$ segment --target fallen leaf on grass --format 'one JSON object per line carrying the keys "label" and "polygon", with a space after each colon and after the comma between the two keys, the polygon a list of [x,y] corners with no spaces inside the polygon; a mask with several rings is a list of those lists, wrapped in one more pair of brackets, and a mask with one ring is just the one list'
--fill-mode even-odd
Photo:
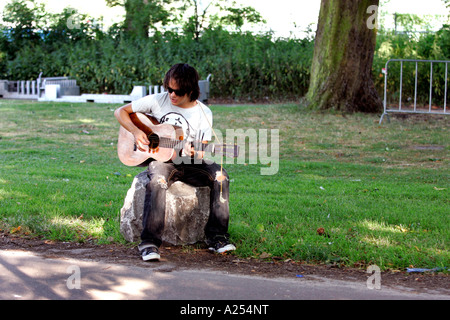
{"label": "fallen leaf on grass", "polygon": [[396,225],[395,228],[396,229],[403,233],[405,233],[409,231],[408,229],[401,225]]}
{"label": "fallen leaf on grass", "polygon": [[321,227],[316,230],[318,231],[316,231],[319,236],[324,236],[328,238],[330,238],[330,236],[326,233],[324,228]]}
{"label": "fallen leaf on grass", "polygon": [[17,227],[12,229],[10,233],[12,234],[17,233],[21,231],[21,226],[19,226]]}
{"label": "fallen leaf on grass", "polygon": [[266,259],[270,257],[271,255],[270,253],[264,252],[260,255],[260,259]]}

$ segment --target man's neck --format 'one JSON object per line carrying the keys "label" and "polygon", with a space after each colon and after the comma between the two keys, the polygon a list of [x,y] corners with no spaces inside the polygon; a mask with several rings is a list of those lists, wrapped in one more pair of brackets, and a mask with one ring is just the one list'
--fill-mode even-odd
{"label": "man's neck", "polygon": [[179,106],[180,108],[187,109],[192,108],[196,106],[197,106],[197,101],[195,100],[193,101],[191,103],[191,101]]}

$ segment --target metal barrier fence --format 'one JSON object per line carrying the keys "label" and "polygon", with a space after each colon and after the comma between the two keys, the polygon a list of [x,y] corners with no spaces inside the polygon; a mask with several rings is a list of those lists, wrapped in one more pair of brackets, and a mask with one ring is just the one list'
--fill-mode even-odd
{"label": "metal barrier fence", "polygon": [[[384,111],[379,122],[381,124],[385,115],[389,119],[388,113],[411,113],[434,114],[440,114],[449,115],[450,113],[447,107],[448,81],[448,65],[450,61],[440,60],[425,60],[403,59],[390,59],[386,64],[384,71],[385,75],[384,96]],[[412,69],[414,85],[414,91],[409,90],[405,95],[403,86],[405,81],[404,70],[405,66],[411,68],[412,63]],[[397,91],[388,89],[390,79],[392,79],[392,87],[396,88],[395,76],[387,78],[391,74],[389,70],[394,68],[393,63],[400,63],[398,84],[399,88]],[[436,102],[433,106],[433,92],[440,92],[439,106]],[[393,104],[388,102],[388,93],[395,98],[398,94],[398,101],[396,98]],[[423,71],[423,66],[429,64],[429,72],[425,73],[418,71]],[[427,99],[423,101],[423,91],[426,91]],[[442,73],[438,73],[436,77],[436,69],[441,69]],[[428,80],[429,84],[424,83],[424,78]],[[440,88],[434,88],[433,84],[438,85]],[[411,78],[406,78],[406,81],[411,81]],[[422,106],[418,102],[425,102]],[[444,82],[443,88],[439,86]]]}

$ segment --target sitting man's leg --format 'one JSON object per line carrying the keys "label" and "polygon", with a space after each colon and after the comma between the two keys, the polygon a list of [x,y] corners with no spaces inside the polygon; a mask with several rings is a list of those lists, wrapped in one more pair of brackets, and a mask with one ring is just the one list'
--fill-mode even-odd
{"label": "sitting man's leg", "polygon": [[210,250],[220,253],[228,251],[236,250],[235,246],[229,242],[228,226],[229,224],[229,178],[227,172],[219,165],[215,163],[207,163],[203,160],[202,164],[188,165],[183,166],[184,174],[180,180],[196,187],[207,186],[210,188],[210,215],[205,228],[206,241]]}
{"label": "sitting man's leg", "polygon": [[177,174],[177,170],[173,164],[154,161],[149,164],[148,174],[150,181],[147,186],[144,205],[143,220],[143,230],[141,234],[141,242],[138,248],[144,261],[155,260],[160,260],[159,249],[162,243],[162,234],[164,229],[166,202],[166,193],[168,189],[173,181],[172,178]]}

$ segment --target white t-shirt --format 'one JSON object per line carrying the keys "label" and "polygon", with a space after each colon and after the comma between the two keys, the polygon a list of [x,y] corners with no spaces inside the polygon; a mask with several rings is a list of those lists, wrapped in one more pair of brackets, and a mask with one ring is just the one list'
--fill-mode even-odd
{"label": "white t-shirt", "polygon": [[[172,105],[170,101],[169,94],[166,92],[147,96],[146,96],[132,102],[132,108],[133,112],[147,113],[157,119],[159,123],[166,123],[183,128],[185,140],[192,142],[195,141],[210,141],[212,137],[210,123],[212,127],[212,113],[210,109],[201,102],[197,100],[197,105],[190,108],[183,108]],[[207,116],[208,120],[204,117]]]}

